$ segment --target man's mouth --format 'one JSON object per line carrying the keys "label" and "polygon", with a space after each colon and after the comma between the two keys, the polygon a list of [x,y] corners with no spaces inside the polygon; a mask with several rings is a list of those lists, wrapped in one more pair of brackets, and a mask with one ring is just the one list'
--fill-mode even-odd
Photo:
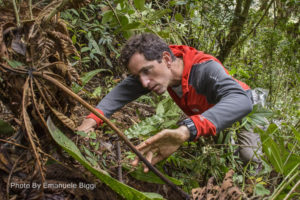
{"label": "man's mouth", "polygon": [[154,87],[157,87],[157,85],[153,85],[155,86],[149,88],[150,91],[152,91],[156,88]]}
{"label": "man's mouth", "polygon": [[154,88],[153,86],[151,90],[157,92],[155,91],[159,89],[159,85],[155,85]]}

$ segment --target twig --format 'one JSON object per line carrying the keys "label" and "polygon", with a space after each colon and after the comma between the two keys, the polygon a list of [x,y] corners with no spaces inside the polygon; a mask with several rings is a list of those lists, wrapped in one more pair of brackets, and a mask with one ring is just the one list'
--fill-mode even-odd
{"label": "twig", "polygon": [[29,9],[30,15],[30,19],[33,20],[32,6],[32,0],[29,0]]}
{"label": "twig", "polygon": [[9,174],[7,182],[6,189],[7,200],[11,199],[9,197],[9,188],[11,177],[15,168],[16,168],[17,164],[21,158],[24,154],[24,151],[17,159],[11,169]]}
{"label": "twig", "polygon": [[296,189],[300,184],[300,179],[293,187],[287,195],[283,200],[287,200],[289,197],[294,191],[295,189],[296,191]]}
{"label": "twig", "polygon": [[274,1],[275,0],[272,0],[269,4],[265,11],[263,15],[251,31],[242,39],[238,42],[236,46],[237,46],[245,41],[254,31],[259,25],[263,19],[266,15],[269,9]]}
{"label": "twig", "polygon": [[120,145],[120,141],[117,141],[117,155],[118,171],[118,180],[121,182],[123,182],[122,176],[122,172],[121,157],[121,152]]}
{"label": "twig", "polygon": [[27,147],[14,142],[2,139],[0,139],[1,142],[7,143],[20,147],[26,149],[30,149]]}
{"label": "twig", "polygon": [[17,27],[20,27],[20,20],[18,11],[16,3],[16,0],[12,0],[13,5],[15,13],[16,19]]}
{"label": "twig", "polygon": [[143,156],[127,138],[122,131],[118,129],[109,119],[102,115],[94,109],[94,107],[89,104],[85,101],[79,96],[73,92],[71,90],[55,79],[43,73],[39,72],[34,72],[32,73],[34,76],[38,76],[52,83],[58,87],[63,91],[69,95],[98,117],[101,119],[112,128],[125,143],[138,157],[142,162],[162,180],[167,184],[173,189],[180,194],[183,199],[190,199],[190,196],[180,188],[168,179],[156,168]]}

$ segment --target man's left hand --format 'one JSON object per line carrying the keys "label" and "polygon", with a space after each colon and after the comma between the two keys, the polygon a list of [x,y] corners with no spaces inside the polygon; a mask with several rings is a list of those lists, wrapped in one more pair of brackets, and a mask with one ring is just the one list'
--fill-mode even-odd
{"label": "man's left hand", "polygon": [[[166,129],[149,138],[145,141],[140,144],[136,147],[141,153],[142,155],[146,156],[146,159],[153,165],[163,160],[168,157],[178,149],[181,145],[183,143],[188,140],[190,136],[189,131],[187,127],[183,125],[176,129]],[[137,166],[139,162],[139,158],[137,156],[134,161],[132,163],[133,166]],[[146,174],[149,170],[149,168],[148,167],[144,165],[144,171]]]}

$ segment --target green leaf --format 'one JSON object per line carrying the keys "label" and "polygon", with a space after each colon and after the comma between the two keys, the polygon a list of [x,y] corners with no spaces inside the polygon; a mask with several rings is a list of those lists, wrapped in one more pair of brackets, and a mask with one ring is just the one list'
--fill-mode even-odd
{"label": "green leaf", "polygon": [[110,10],[107,11],[102,14],[103,18],[102,16],[102,23],[104,24],[109,22],[113,20],[114,16],[114,13]]}
{"label": "green leaf", "polygon": [[11,135],[14,131],[14,130],[10,124],[0,119],[0,134]]}
{"label": "green leaf", "polygon": [[15,60],[11,60],[5,59],[12,68],[17,68],[21,66],[24,66],[24,64],[20,62]]}
{"label": "green leaf", "polygon": [[[129,173],[131,176],[138,180],[150,183],[163,184],[165,184],[165,182],[163,181],[156,175],[151,171],[147,172],[149,173],[144,173],[143,171],[143,167],[141,166],[140,165],[137,169]],[[183,182],[177,179],[170,177],[162,172],[160,173],[162,173],[172,182],[177,185],[183,185]],[[128,166],[123,166],[124,169],[128,170],[132,169]]]}
{"label": "green leaf", "polygon": [[102,87],[100,86],[98,87],[93,91],[92,96],[92,97],[96,97],[96,98],[101,96],[102,92]]}
{"label": "green leaf", "polygon": [[72,37],[72,43],[75,44],[76,44],[77,40],[76,34],[75,33]]}
{"label": "green leaf", "polygon": [[261,184],[256,184],[255,189],[255,191],[256,195],[260,196],[269,195],[270,193],[271,192],[267,189]]}
{"label": "green leaf", "polygon": [[159,115],[163,115],[165,111],[164,107],[163,102],[160,102],[157,107],[156,110],[156,114]]}
{"label": "green leaf", "polygon": [[180,13],[176,13],[175,16],[175,20],[181,23],[184,23],[184,18]]}
{"label": "green leaf", "polygon": [[281,153],[282,152],[286,151],[285,149],[281,149],[279,145],[277,145],[273,139],[270,137],[272,136],[274,132],[278,130],[278,127],[274,124],[270,124],[267,130],[265,131],[264,131],[260,129],[254,129],[256,130],[260,133],[262,141],[262,146],[264,151],[266,155],[277,172],[284,174],[284,169]]}
{"label": "green leaf", "polygon": [[50,117],[48,117],[47,121],[47,125],[50,133],[52,137],[55,141],[57,143],[68,153],[88,170],[93,174],[100,180],[125,199],[130,200],[134,200],[139,199],[144,200],[159,199],[163,199],[163,198],[156,196],[155,197],[151,196],[149,198],[148,194],[145,194],[129,186],[118,181],[110,176],[106,171],[97,169],[93,167],[81,153],[77,146],[57,128],[53,123]]}
{"label": "green leaf", "polygon": [[119,30],[124,31],[136,29],[142,24],[139,22],[132,22],[134,23],[130,23],[123,26],[121,26],[123,27]]}
{"label": "green leaf", "polygon": [[145,1],[146,0],[134,0],[134,5],[136,8],[136,9],[140,10],[140,11],[144,9]]}
{"label": "green leaf", "polygon": [[161,10],[158,10],[152,13],[151,14],[148,19],[150,21],[155,21],[160,19],[165,15],[168,13],[173,12],[169,9],[165,9]]}
{"label": "green leaf", "polygon": [[78,135],[82,136],[83,137],[88,137],[88,134],[86,132],[80,131],[78,131],[74,132]]}
{"label": "green leaf", "polygon": [[80,52],[81,50],[81,54],[82,53],[92,50],[91,49],[90,47],[84,47],[82,48],[81,48]]}
{"label": "green leaf", "polygon": [[295,137],[298,141],[299,143],[300,141],[300,135],[299,131],[298,131],[293,127],[291,127],[292,130],[295,136]]}
{"label": "green leaf", "polygon": [[97,69],[86,73],[81,77],[82,85],[84,86],[96,75],[101,72],[111,72],[110,70],[106,69]]}

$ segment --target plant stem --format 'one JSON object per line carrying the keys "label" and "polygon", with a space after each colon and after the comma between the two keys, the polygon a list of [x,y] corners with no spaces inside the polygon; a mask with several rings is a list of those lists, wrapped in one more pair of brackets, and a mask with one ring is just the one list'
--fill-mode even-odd
{"label": "plant stem", "polygon": [[106,2],[109,6],[113,12],[120,26],[122,26],[122,25],[118,17],[116,12],[108,0],[106,0]]}
{"label": "plant stem", "polygon": [[296,189],[300,184],[300,179],[293,187],[287,195],[283,200],[288,200],[289,196],[295,191],[293,190],[297,190]]}
{"label": "plant stem", "polygon": [[32,0],[29,0],[29,5],[30,19],[32,20],[33,19],[32,6]]}
{"label": "plant stem", "polygon": [[18,11],[16,3],[16,0],[12,0],[13,5],[15,14],[17,27],[20,27],[20,20]]}

